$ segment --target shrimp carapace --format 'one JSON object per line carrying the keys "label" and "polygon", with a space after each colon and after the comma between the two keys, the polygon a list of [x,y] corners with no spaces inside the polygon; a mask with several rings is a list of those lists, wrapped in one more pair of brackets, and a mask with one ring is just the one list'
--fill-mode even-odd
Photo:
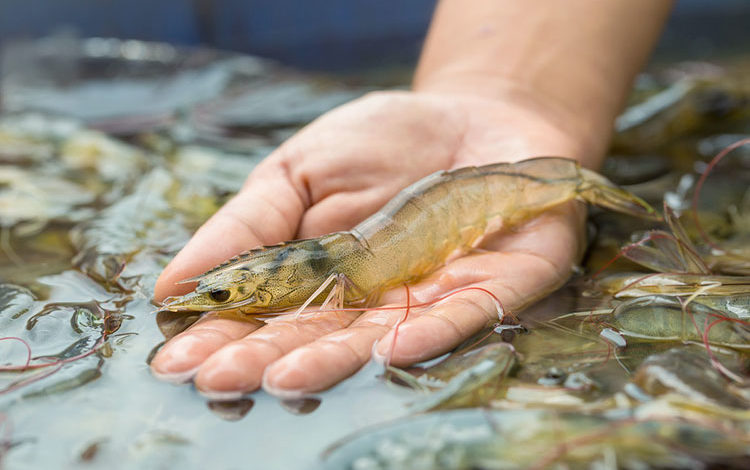
{"label": "shrimp carapace", "polygon": [[341,304],[356,305],[368,304],[389,288],[415,281],[442,266],[449,257],[475,247],[486,233],[516,226],[555,206],[577,199],[609,209],[641,217],[657,218],[655,211],[641,199],[617,187],[599,174],[583,168],[574,160],[556,157],[542,157],[511,163],[502,163],[437,172],[418,181],[400,192],[379,211],[350,230],[251,250],[235,257],[205,273],[189,280],[199,282],[194,291],[186,295],[166,299],[161,310],[182,311],[238,310],[251,314],[272,313],[306,305],[309,300],[320,304],[335,291]]}

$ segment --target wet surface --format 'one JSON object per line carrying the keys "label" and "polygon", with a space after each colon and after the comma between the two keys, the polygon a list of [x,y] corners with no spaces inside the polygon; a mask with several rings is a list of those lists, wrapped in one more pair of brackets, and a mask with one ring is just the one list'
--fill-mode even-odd
{"label": "wet surface", "polygon": [[[263,469],[315,467],[327,447],[326,468],[470,468],[526,468],[564,462],[574,468],[676,468],[706,465],[746,468],[750,451],[750,279],[750,207],[748,150],[740,149],[713,167],[708,161],[722,148],[750,134],[748,92],[733,69],[689,82],[650,79],[651,89],[641,89],[615,143],[616,153],[604,170],[657,207],[672,208],[666,223],[657,224],[591,211],[592,243],[579,275],[557,293],[519,316],[478,335],[444,358],[401,371],[370,364],[352,378],[317,397],[280,401],[261,392],[233,401],[207,401],[189,384],[172,385],[155,380],[147,365],[162,343],[198,320],[199,316],[155,311],[150,301],[156,276],[197,227],[241,187],[245,176],[285,135],[327,109],[364,92],[326,80],[294,74],[248,57],[205,55],[185,72],[172,61],[185,51],[143,48],[140,58],[118,58],[113,44],[101,44],[108,61],[140,69],[127,87],[111,77],[73,76],[73,91],[62,100],[56,80],[43,84],[53,92],[41,93],[33,81],[11,106],[23,111],[0,114],[0,463],[7,468],[76,468],[83,463],[101,468],[247,468],[249,462],[263,462]],[[164,88],[164,99],[148,109],[130,109],[137,95],[157,83]],[[70,100],[78,106],[111,93],[119,100],[84,114],[71,112]],[[206,93],[185,97],[186,83],[200,83]],[[694,205],[692,198],[701,174],[712,169]],[[235,77],[251,77],[256,87],[236,86]],[[122,140],[91,128],[118,132]],[[51,116],[51,111],[67,113],[73,117]]]}

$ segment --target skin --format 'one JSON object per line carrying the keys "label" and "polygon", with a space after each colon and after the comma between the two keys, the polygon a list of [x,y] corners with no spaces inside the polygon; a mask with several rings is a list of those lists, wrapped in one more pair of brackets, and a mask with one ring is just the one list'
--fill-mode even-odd
{"label": "skin", "polygon": [[[175,285],[177,281],[199,274],[233,255],[256,246],[347,229],[369,216],[407,185],[435,171],[547,155],[574,157],[588,167],[597,168],[603,158],[613,121],[668,12],[671,2],[650,0],[552,1],[473,0],[471,9],[458,0],[445,0],[438,5],[411,92],[376,92],[325,114],[287,141],[253,171],[243,189],[199,230],[163,272],[155,288],[155,301],[192,290],[192,285]],[[200,392],[213,398],[234,398],[260,387],[277,396],[295,397],[329,388],[358,370],[372,357],[401,367],[442,354],[498,318],[493,300],[483,292],[469,289],[423,311],[414,310],[399,328],[395,344],[393,327],[405,315],[403,310],[319,314],[298,319],[283,317],[265,325],[208,314],[188,330],[169,341],[154,358],[150,366],[157,377],[178,382],[192,379]],[[487,237],[479,252],[454,260],[410,289],[412,303],[430,301],[459,287],[479,286],[499,296],[505,309],[514,312],[565,282],[581,252],[583,209],[573,204],[558,208],[513,231]],[[405,289],[397,289],[384,296],[384,305],[405,305]]]}

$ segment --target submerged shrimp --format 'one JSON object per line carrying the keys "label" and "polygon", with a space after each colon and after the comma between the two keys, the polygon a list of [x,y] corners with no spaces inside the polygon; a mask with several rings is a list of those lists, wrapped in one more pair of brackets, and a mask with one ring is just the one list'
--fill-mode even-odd
{"label": "submerged shrimp", "polygon": [[361,305],[372,303],[387,289],[416,280],[436,270],[453,254],[465,252],[477,244],[486,233],[518,225],[555,206],[576,199],[636,216],[655,217],[655,211],[639,198],[620,189],[599,174],[580,167],[576,161],[557,157],[542,157],[513,163],[502,163],[437,172],[407,187],[379,211],[351,230],[252,250],[239,255],[201,275],[184,282],[198,281],[196,289],[187,295],[167,298],[161,310],[174,311],[199,311],[232,310],[253,314],[275,312],[306,306],[310,303]]}

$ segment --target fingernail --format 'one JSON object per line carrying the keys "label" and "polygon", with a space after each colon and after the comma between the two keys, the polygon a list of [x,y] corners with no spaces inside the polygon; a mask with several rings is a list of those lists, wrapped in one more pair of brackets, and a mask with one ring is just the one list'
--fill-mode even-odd
{"label": "fingernail", "polygon": [[393,339],[394,333],[391,329],[387,334],[380,339],[373,348],[372,353],[372,357],[375,362],[382,365],[386,365],[387,358],[392,355],[392,349],[394,348]]}
{"label": "fingernail", "polygon": [[151,370],[153,375],[159,379],[174,382],[185,382],[194,376],[199,366],[199,361],[196,361],[195,347],[199,346],[199,342],[194,338],[190,337],[178,338],[167,344],[157,353],[151,363]]}
{"label": "fingernail", "polygon": [[261,381],[261,387],[268,393],[274,396],[284,399],[295,399],[302,398],[312,393],[304,388],[307,380],[305,372],[298,367],[294,358],[295,353],[299,354],[299,350],[292,353],[287,357],[272,364],[267,367],[264,372]]}
{"label": "fingernail", "polygon": [[[371,357],[374,362],[380,365],[385,365],[387,354],[382,354],[384,353],[379,352],[379,344],[386,344],[386,337],[379,340],[375,341],[372,347],[371,352]],[[388,338],[387,343],[390,343],[390,338]]]}
{"label": "fingernail", "polygon": [[196,387],[199,393],[210,400],[217,401],[225,401],[236,400],[243,397],[246,393],[239,391],[221,391],[209,390],[201,389]]}
{"label": "fingernail", "polygon": [[287,374],[285,372],[277,373],[275,374],[281,376],[274,379],[270,379],[269,369],[266,369],[262,378],[262,388],[269,394],[282,399],[301,399],[311,394],[303,389],[286,388],[283,387],[279,384],[284,382],[284,379]]}
{"label": "fingernail", "polygon": [[185,383],[190,381],[195,375],[200,367],[196,367],[187,370],[174,372],[160,371],[156,369],[152,366],[151,371],[152,375],[158,379],[164,381],[172,383]]}
{"label": "fingernail", "polygon": [[299,399],[304,398],[311,395],[311,392],[307,392],[302,390],[297,390],[280,388],[272,386],[264,382],[263,388],[268,394],[276,397],[280,399]]}
{"label": "fingernail", "polygon": [[213,355],[204,362],[195,378],[196,387],[200,393],[208,397],[222,399],[233,399],[259,388],[257,369],[254,364],[243,361],[236,355],[230,346]]}

